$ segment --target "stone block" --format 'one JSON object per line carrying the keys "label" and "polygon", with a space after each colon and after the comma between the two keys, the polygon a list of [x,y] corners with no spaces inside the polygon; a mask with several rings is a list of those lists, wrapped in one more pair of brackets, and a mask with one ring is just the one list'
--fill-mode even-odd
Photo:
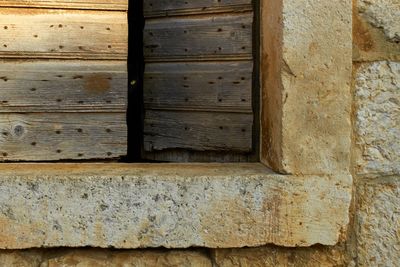
{"label": "stone block", "polygon": [[[395,42],[391,42],[386,36],[382,29],[374,27],[372,24],[367,21],[365,17],[361,16],[357,6],[353,7],[353,60],[356,62],[377,61],[386,60],[396,61],[400,61],[400,44]],[[355,6],[358,0],[353,0]]]}
{"label": "stone block", "polygon": [[0,249],[18,249],[36,247],[79,247],[83,246],[125,248],[157,247],[184,248],[191,246],[221,248],[265,245],[270,243],[285,246],[309,246],[315,244],[335,245],[348,225],[349,217],[348,211],[351,199],[352,178],[348,175],[326,176],[286,176],[273,173],[260,164],[192,164],[188,165],[158,164],[39,164],[0,165]]}
{"label": "stone block", "polygon": [[315,267],[346,266],[352,266],[346,263],[350,262],[346,256],[346,252],[344,246],[327,247],[319,246],[314,246],[310,248],[291,248],[271,247],[267,247],[240,249],[222,249],[214,251],[214,259],[217,267],[232,267],[236,266],[247,267],[264,267],[268,266],[279,267]]}
{"label": "stone block", "polygon": [[387,175],[400,174],[400,63],[395,62],[379,61],[381,62],[365,63],[360,65],[355,74],[355,111],[356,119],[355,123],[356,131],[356,141],[357,149],[356,170],[359,175]]}
{"label": "stone block", "polygon": [[71,250],[59,255],[50,256],[48,259],[43,260],[41,267],[77,267],[118,267],[122,266],[127,267],[148,267],[152,266],[163,267],[212,267],[211,260],[205,255],[201,253],[193,251],[147,251],[143,250],[122,252],[122,251],[99,250],[93,249],[82,249],[80,250]]}
{"label": "stone block", "polygon": [[356,219],[357,252],[358,266],[399,266],[400,252],[400,177],[392,177],[373,181],[363,182],[358,187],[357,193],[358,197],[358,207]]}
{"label": "stone block", "polygon": [[350,166],[351,127],[351,92],[350,88],[352,68],[352,2],[347,0],[329,1],[301,0],[297,1],[282,1],[282,5],[278,4],[280,1],[267,0],[262,2],[262,82],[263,86],[262,99],[263,103],[262,116],[262,161],[268,164],[276,171],[292,174],[327,174],[348,173]]}
{"label": "stone block", "polygon": [[400,5],[398,0],[358,0],[358,12],[370,23],[374,26],[383,30],[387,38],[392,41],[399,43],[400,41],[400,25],[399,21],[400,15]]}
{"label": "stone block", "polygon": [[80,249],[62,248],[55,249],[41,249],[0,251],[0,267],[93,267],[151,267],[155,266],[160,267],[212,267],[211,259],[206,255],[206,251],[198,250],[124,250],[119,251],[108,249],[78,248]]}
{"label": "stone block", "polygon": [[31,250],[7,250],[9,251],[0,250],[0,267],[39,267],[42,261],[42,255],[43,253],[38,250],[35,249]]}

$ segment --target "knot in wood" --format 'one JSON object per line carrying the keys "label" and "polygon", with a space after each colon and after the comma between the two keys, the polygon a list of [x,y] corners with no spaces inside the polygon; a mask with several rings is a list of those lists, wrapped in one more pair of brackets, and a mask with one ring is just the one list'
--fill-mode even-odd
{"label": "knot in wood", "polygon": [[19,137],[23,135],[25,130],[24,131],[24,127],[20,125],[18,125],[14,127],[14,134]]}

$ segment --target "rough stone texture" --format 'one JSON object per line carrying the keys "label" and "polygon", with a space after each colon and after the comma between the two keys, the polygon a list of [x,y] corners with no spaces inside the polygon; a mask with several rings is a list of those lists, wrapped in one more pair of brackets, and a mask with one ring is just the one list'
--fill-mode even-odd
{"label": "rough stone texture", "polygon": [[[390,42],[386,37],[382,30],[373,26],[369,23],[362,17],[359,14],[357,7],[354,5],[353,12],[353,60],[357,62],[374,61],[387,60],[396,61],[400,61],[400,44],[394,42]],[[353,0],[354,4],[355,5],[357,0]]]}
{"label": "rough stone texture", "polygon": [[[337,173],[348,172],[349,126],[349,41],[349,1],[316,1],[310,0],[286,1],[262,0],[265,5],[263,26],[268,34],[264,35],[263,50],[263,63],[264,99],[269,101],[265,107],[263,121],[269,123],[267,129],[263,129],[263,161],[269,163],[276,170],[288,173],[313,173],[308,176],[283,176],[239,166],[222,168],[199,166],[189,169],[172,166],[154,170],[144,166],[130,168],[114,165],[117,171],[97,165],[96,170],[83,170],[78,167],[61,167],[60,172],[50,171],[48,167],[34,165],[20,169],[16,167],[0,167],[0,247],[58,246],[63,245],[81,246],[88,245],[126,247],[156,246],[183,247],[192,245],[205,246],[237,246],[271,243],[291,246],[324,243],[334,244],[347,227],[351,179]],[[398,0],[377,1],[358,0],[361,12],[356,8],[354,14],[354,60],[358,62],[355,66],[355,109],[356,173],[363,178],[356,186],[356,201],[355,262],[349,260],[343,244],[334,247],[316,246],[309,248],[285,248],[272,246],[241,249],[218,249],[213,253],[215,266],[399,266],[400,250],[400,176],[387,177],[399,172],[399,63],[382,61],[369,63],[362,62],[386,59],[400,61],[400,45],[395,42],[398,37],[396,9],[389,6]],[[210,260],[204,252],[139,250],[129,251],[70,249],[48,250],[0,251],[0,267],[109,266],[210,266]],[[317,173],[335,173],[331,177]]]}
{"label": "rough stone texture", "polygon": [[242,249],[223,249],[215,250],[214,255],[215,262],[217,267],[231,267],[235,266],[246,267],[262,267],[269,266],[278,267],[282,266],[305,267],[312,267],[347,266],[351,266],[351,262],[346,257],[346,252],[344,246],[327,247],[319,246],[315,246],[310,248],[294,248],[266,247]]}
{"label": "rough stone texture", "polygon": [[385,178],[386,181],[373,181],[367,182],[358,186],[358,194],[357,229],[357,250],[358,266],[399,266],[400,262],[400,177]]}
{"label": "rough stone texture", "polygon": [[400,2],[397,0],[358,0],[358,10],[363,17],[367,19],[370,23],[376,27],[382,28],[385,34],[389,40],[396,42],[400,42],[400,25],[399,21],[400,15]]}
{"label": "rough stone texture", "polygon": [[361,65],[356,73],[355,84],[356,128],[356,141],[360,151],[357,158],[357,170],[358,174],[384,174],[388,175],[393,174],[400,174],[400,63],[382,61]]}
{"label": "rough stone texture", "polygon": [[180,250],[169,251],[153,250],[120,251],[101,249],[61,249],[39,250],[15,251],[0,251],[0,267],[151,267],[155,266],[160,267],[212,267],[211,259],[207,257],[204,251]]}
{"label": "rough stone texture", "polygon": [[59,255],[43,261],[41,267],[112,267],[118,267],[122,266],[127,267],[148,267],[152,266],[163,267],[212,267],[211,260],[206,256],[198,252],[178,251],[163,252],[159,251],[138,251],[116,252],[101,250],[72,250],[65,254]]}
{"label": "rough stone texture", "polygon": [[268,163],[275,170],[286,173],[297,174],[333,174],[349,172],[350,164],[351,129],[350,115],[351,111],[351,92],[350,88],[352,68],[352,2],[347,0],[329,1],[301,0],[295,1],[283,1],[283,6],[272,0],[262,1],[263,7],[263,56],[262,61],[263,99],[267,104],[263,106],[262,121],[264,125],[262,135],[262,161]]}
{"label": "rough stone texture", "polygon": [[21,251],[0,251],[0,267],[39,267],[42,261],[42,251],[36,250],[23,250]]}
{"label": "rough stone texture", "polygon": [[208,164],[174,165],[168,164],[155,166],[151,164],[74,164],[14,165],[0,165],[0,248],[15,248],[77,246],[112,247],[121,248],[156,247],[180,248],[189,246],[226,247],[258,246],[270,243],[285,246],[308,246],[316,243],[335,245],[348,224],[348,211],[351,199],[352,180],[350,175],[327,176],[286,176],[274,174],[260,164]]}

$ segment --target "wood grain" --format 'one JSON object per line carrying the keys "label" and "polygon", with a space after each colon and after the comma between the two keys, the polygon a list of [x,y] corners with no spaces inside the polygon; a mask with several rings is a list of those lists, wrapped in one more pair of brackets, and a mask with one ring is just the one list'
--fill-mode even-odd
{"label": "wood grain", "polygon": [[0,113],[9,112],[59,112],[63,111],[76,112],[91,112],[114,111],[125,112],[127,104],[127,73],[125,61],[61,61],[57,60],[47,61],[14,61],[0,61]]}
{"label": "wood grain", "polygon": [[126,154],[127,146],[127,132],[125,123],[126,115],[123,113],[94,113],[33,113],[31,114],[0,114],[0,160],[17,161],[47,161],[52,160],[77,159],[116,158]]}
{"label": "wood grain", "polygon": [[145,17],[164,16],[195,14],[215,13],[220,12],[230,12],[241,11],[239,12],[247,11],[252,9],[252,0],[232,0],[218,1],[212,0],[194,1],[172,0],[144,0],[144,13]]}
{"label": "wood grain", "polygon": [[184,149],[167,149],[165,150],[158,151],[155,153],[153,152],[143,151],[143,158],[154,161],[163,162],[179,162],[183,163],[206,162],[217,162],[221,163],[238,162],[257,162],[257,159],[250,153],[237,152],[229,151],[196,151]]}
{"label": "wood grain", "polygon": [[192,110],[206,110],[240,112],[252,112],[251,93],[252,95],[252,74],[253,68],[251,60],[241,62],[205,62],[175,63],[154,63],[146,65],[144,80],[144,102],[146,108],[158,108]]}
{"label": "wood grain", "polygon": [[196,1],[166,0],[144,0],[144,9],[146,20],[144,32],[144,54],[146,63],[144,78],[144,150],[141,154],[145,159],[177,162],[212,161],[223,162],[252,160],[253,103],[252,99],[253,71],[253,49],[252,44],[253,16],[251,0]]}
{"label": "wood grain", "polygon": [[128,8],[128,0],[2,0],[0,3],[0,7],[32,7],[49,8],[72,9],[82,9],[105,10],[117,10],[126,11]]}
{"label": "wood grain", "polygon": [[0,11],[0,58],[62,58],[85,59],[121,59],[126,60],[127,55],[128,35],[128,31],[127,16],[126,12],[102,11],[61,10],[39,9],[9,8],[2,8]]}
{"label": "wood grain", "polygon": [[144,53],[146,61],[194,60],[211,59],[227,60],[238,59],[252,59],[252,26],[253,16],[252,12],[242,14],[214,15],[166,18],[160,19],[147,19],[144,34]]}
{"label": "wood grain", "polygon": [[252,145],[251,141],[252,132],[253,114],[227,113],[197,112],[162,111],[146,110],[144,126],[144,145],[145,151],[179,148],[203,151],[234,151],[247,152],[251,151]]}

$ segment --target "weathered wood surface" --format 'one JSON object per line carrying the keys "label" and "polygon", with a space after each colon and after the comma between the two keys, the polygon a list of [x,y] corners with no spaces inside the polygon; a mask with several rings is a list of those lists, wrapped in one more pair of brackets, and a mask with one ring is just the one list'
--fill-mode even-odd
{"label": "weathered wood surface", "polygon": [[87,0],[55,1],[35,0],[30,1],[18,0],[12,1],[2,0],[0,6],[0,161],[48,161],[68,159],[102,159],[117,158],[126,154],[127,144],[126,110],[127,104],[127,65],[128,29],[126,8],[127,0]]}
{"label": "weathered wood surface", "polygon": [[252,0],[227,0],[223,1],[207,0],[199,1],[167,0],[144,0],[144,14],[146,17],[161,16],[166,16],[188,14],[198,14],[224,12],[241,12],[252,9]]}
{"label": "weathered wood surface", "polygon": [[61,61],[57,60],[53,61],[0,61],[0,113],[9,112],[36,112],[41,111],[54,112],[67,111],[71,112],[86,111],[92,112],[101,111],[116,111],[125,112],[127,104],[127,77],[126,62],[122,61]]}
{"label": "weathered wood surface", "polygon": [[253,75],[253,43],[252,36],[253,16],[251,0],[202,1],[160,0],[144,0],[144,11],[146,19],[144,34],[144,54],[146,62],[144,80],[144,103],[145,111],[144,134],[144,150],[142,154],[144,158],[153,160],[186,162],[191,161],[244,161],[252,159],[253,103],[252,95]]}
{"label": "weathered wood surface", "polygon": [[203,151],[236,151],[247,152],[251,151],[252,145],[251,140],[253,121],[253,114],[248,114],[236,113],[190,112],[146,110],[144,126],[144,147],[146,151],[161,150],[165,149],[178,148],[189,149]]}
{"label": "weathered wood surface", "polygon": [[178,17],[159,19],[147,19],[144,31],[144,53],[146,61],[194,60],[211,59],[225,60],[244,59],[252,59],[252,31],[253,13],[250,12],[242,14],[212,15],[185,17]]}
{"label": "weathered wood surface", "polygon": [[111,10],[119,10],[124,11],[128,9],[128,0],[0,0],[0,7],[36,7],[51,8],[70,9],[74,9]]}
{"label": "weathered wood surface", "polygon": [[159,108],[189,110],[206,110],[238,112],[252,112],[252,78],[253,68],[251,60],[241,62],[222,62],[158,63],[147,64],[145,69],[144,84],[144,102],[146,108]]}
{"label": "weathered wood surface", "polygon": [[63,58],[86,59],[121,59],[126,60],[127,55],[128,37],[128,31],[127,16],[126,12],[98,11],[34,9],[14,8],[2,8],[0,11],[0,58]]}
{"label": "weathered wood surface", "polygon": [[71,159],[115,158],[126,154],[127,144],[127,131],[125,123],[126,116],[125,113],[41,113],[33,113],[29,114],[0,114],[0,160],[19,161],[42,161]]}
{"label": "weathered wood surface", "polygon": [[157,153],[147,151],[143,151],[143,157],[149,160],[165,162],[171,161],[178,162],[194,162],[199,163],[208,162],[217,162],[221,163],[234,162],[258,162],[257,158],[256,158],[250,153],[237,152],[229,151],[197,151],[181,149],[167,149],[165,150],[157,151]]}

